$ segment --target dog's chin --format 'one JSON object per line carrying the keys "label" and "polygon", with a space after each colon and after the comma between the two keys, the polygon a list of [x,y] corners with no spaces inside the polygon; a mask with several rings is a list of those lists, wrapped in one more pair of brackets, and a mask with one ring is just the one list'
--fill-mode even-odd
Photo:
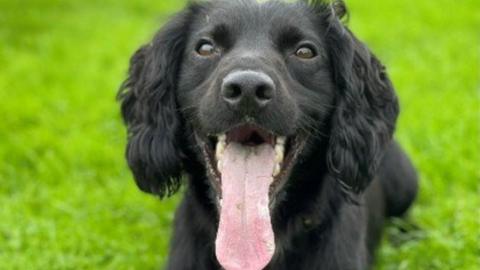
{"label": "dog's chin", "polygon": [[[272,180],[269,186],[268,194],[269,198],[269,208],[272,209],[276,203],[276,196],[284,187],[296,162],[306,143],[307,137],[301,134],[296,134],[289,136],[280,136],[269,130],[258,125],[252,124],[242,124],[229,129],[224,132],[217,135],[206,135],[199,132],[195,132],[195,136],[197,141],[201,147],[202,156],[211,186],[215,194],[215,202],[219,208],[222,200],[222,176],[231,173],[240,173],[238,172],[229,172],[225,162],[241,162],[236,159],[248,159],[242,155],[230,157],[224,156],[226,149],[233,148],[236,149],[229,152],[243,153],[248,156],[249,151],[253,155],[257,154],[262,149],[268,152],[273,152],[274,155],[267,156],[264,158],[271,158],[273,165],[270,173]],[[255,165],[261,167],[267,165],[260,163]],[[264,160],[267,164],[269,160]]]}

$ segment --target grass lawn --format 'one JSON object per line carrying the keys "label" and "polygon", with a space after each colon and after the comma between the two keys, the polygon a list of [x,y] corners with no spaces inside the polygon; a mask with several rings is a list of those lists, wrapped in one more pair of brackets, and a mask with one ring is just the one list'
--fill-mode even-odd
{"label": "grass lawn", "polygon": [[[143,194],[136,188],[123,158],[125,135],[115,100],[116,89],[125,76],[129,57],[140,44],[146,42],[171,13],[183,6],[182,1],[74,0],[0,0],[0,161],[0,269],[158,269],[165,262],[173,213],[178,197],[159,202],[156,198]],[[407,223],[397,220],[389,226],[379,256],[377,269],[476,269],[480,264],[480,89],[479,81],[480,45],[480,7],[477,0],[450,1],[444,0],[399,1],[395,0],[370,1],[346,0],[351,12],[350,26],[386,64],[401,99],[402,109],[397,136],[412,157],[421,174],[421,193]],[[398,233],[411,222],[418,227],[407,234]]]}

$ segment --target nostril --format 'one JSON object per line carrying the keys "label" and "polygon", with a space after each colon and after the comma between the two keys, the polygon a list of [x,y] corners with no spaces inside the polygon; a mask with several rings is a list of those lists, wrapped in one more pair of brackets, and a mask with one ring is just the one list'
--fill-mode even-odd
{"label": "nostril", "polygon": [[226,85],[223,90],[223,96],[226,100],[233,101],[234,101],[240,98],[242,94],[241,86],[240,85],[235,83],[231,83],[231,84]]}
{"label": "nostril", "polygon": [[265,102],[266,101],[270,101],[273,97],[273,89],[269,85],[263,84],[258,86],[255,93],[258,100],[261,101]]}
{"label": "nostril", "polygon": [[273,81],[269,76],[262,72],[248,70],[243,71],[234,71],[227,75],[223,80],[220,93],[222,99],[235,109],[247,110],[263,108],[275,98],[275,85]]}

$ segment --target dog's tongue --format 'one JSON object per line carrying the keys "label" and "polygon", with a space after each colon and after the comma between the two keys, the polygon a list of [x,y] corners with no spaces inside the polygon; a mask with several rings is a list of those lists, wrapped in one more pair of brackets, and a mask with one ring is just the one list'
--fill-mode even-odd
{"label": "dog's tongue", "polygon": [[272,257],[275,249],[274,235],[271,224],[269,208],[269,188],[273,180],[272,173],[274,169],[275,152],[273,147],[267,143],[254,147],[243,146],[236,143],[230,143],[224,151],[220,167],[222,196],[220,220],[216,241],[216,255],[219,262],[225,270],[261,270],[268,264]]}

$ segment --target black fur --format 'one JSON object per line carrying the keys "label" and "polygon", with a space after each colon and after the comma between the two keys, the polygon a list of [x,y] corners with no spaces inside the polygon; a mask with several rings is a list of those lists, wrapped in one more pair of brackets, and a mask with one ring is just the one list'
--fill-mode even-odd
{"label": "black fur", "polygon": [[398,102],[384,67],[369,50],[350,33],[339,24],[338,19],[330,24],[332,28],[336,28],[330,36],[329,43],[334,75],[340,95],[332,121],[332,127],[328,152],[328,164],[331,172],[341,181],[356,192],[364,190],[374,176],[386,145],[390,142],[395,126],[396,119],[399,111]]}
{"label": "black fur", "polygon": [[[396,95],[383,65],[340,21],[347,11],[342,2],[303,1],[291,4],[274,1],[262,4],[246,0],[201,2],[191,4],[160,30],[151,43],[140,48],[131,59],[129,76],[119,93],[123,117],[128,129],[127,160],[139,188],[162,197],[178,190],[183,174],[189,180],[183,201],[177,211],[168,269],[220,269],[213,252],[219,212],[215,202],[215,191],[209,178],[198,138],[216,134],[240,123],[243,116],[232,111],[217,98],[221,80],[230,72],[237,69],[260,69],[270,76],[278,86],[276,100],[265,110],[254,115],[256,123],[280,135],[297,136],[305,142],[286,183],[275,195],[275,205],[272,215],[276,246],[275,256],[266,269],[366,269],[372,264],[374,249],[379,239],[385,216],[404,214],[413,201],[417,191],[416,173],[407,157],[392,138],[399,109]],[[223,51],[207,60],[194,55],[198,42],[208,32]],[[312,60],[300,61],[288,54],[298,41],[310,37],[318,56]]]}
{"label": "black fur", "polygon": [[133,56],[130,63],[129,78],[125,81],[119,94],[119,98],[122,102],[122,114],[129,131],[129,137],[127,149],[127,159],[140,189],[144,191],[157,194],[161,197],[174,193],[179,188],[182,166],[182,153],[180,148],[181,122],[178,116],[175,93],[177,75],[189,25],[190,11],[184,11],[164,27],[162,31],[158,33],[150,44],[141,47]]}

